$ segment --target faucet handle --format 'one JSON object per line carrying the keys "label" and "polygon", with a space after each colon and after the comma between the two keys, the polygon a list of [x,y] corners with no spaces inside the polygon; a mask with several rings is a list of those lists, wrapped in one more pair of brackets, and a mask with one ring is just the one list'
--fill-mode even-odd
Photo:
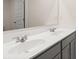
{"label": "faucet handle", "polygon": [[25,34],[20,40],[20,42],[26,42],[24,41],[28,38],[27,37]]}
{"label": "faucet handle", "polygon": [[24,42],[27,38],[27,36],[25,35],[21,37],[15,37],[12,39],[16,39],[16,42]]}
{"label": "faucet handle", "polygon": [[55,32],[56,28],[50,28],[50,32]]}
{"label": "faucet handle", "polygon": [[20,37],[16,37],[12,38],[17,40],[15,41],[18,42],[20,41]]}

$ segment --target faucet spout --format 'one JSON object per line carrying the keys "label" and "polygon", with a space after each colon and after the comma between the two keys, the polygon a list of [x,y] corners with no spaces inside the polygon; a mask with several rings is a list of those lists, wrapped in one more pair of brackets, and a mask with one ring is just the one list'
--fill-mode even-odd
{"label": "faucet spout", "polygon": [[25,42],[27,40],[27,36],[26,35],[22,37],[20,41],[21,42]]}
{"label": "faucet spout", "polygon": [[27,40],[27,36],[25,34],[24,36],[20,38],[21,37],[16,37],[15,36],[16,42],[25,42]]}
{"label": "faucet spout", "polygon": [[50,32],[55,32],[56,28],[50,28]]}

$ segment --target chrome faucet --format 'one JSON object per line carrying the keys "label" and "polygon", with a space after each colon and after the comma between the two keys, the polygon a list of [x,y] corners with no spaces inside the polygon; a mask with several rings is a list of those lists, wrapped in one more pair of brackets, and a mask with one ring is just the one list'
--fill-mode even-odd
{"label": "chrome faucet", "polygon": [[25,42],[27,40],[27,36],[26,35],[24,36],[20,38],[21,37],[16,37],[16,42]]}
{"label": "chrome faucet", "polygon": [[50,32],[55,32],[56,28],[54,27],[55,28],[50,28]]}

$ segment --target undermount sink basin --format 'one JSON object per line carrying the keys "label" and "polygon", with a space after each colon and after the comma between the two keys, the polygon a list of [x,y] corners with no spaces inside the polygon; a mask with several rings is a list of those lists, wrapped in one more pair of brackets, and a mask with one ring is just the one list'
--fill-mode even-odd
{"label": "undermount sink basin", "polygon": [[[31,40],[27,41],[27,40],[24,42],[12,47],[9,49],[8,48],[8,53],[11,54],[15,54],[26,53],[30,52],[36,48],[42,45],[45,41],[46,40],[38,39],[36,40]],[[5,48],[5,50],[6,50],[6,49]]]}

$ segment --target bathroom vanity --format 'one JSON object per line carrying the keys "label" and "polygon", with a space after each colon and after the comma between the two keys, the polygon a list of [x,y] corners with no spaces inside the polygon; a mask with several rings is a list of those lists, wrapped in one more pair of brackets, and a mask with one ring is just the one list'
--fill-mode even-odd
{"label": "bathroom vanity", "polygon": [[3,0],[4,6],[4,22],[3,31],[4,29],[3,36],[3,49],[4,49],[3,53],[4,59],[76,59],[76,38],[75,21],[75,0],[74,1],[66,0],[10,0],[12,1],[7,0]]}
{"label": "bathroom vanity", "polygon": [[[13,42],[17,40],[13,40],[13,38],[12,41],[7,41],[7,44],[5,40],[6,40],[5,38],[11,39],[11,38],[7,38],[10,36],[8,36],[9,34],[13,36],[14,35],[15,37],[20,34],[21,35],[22,33],[22,36],[24,32],[25,33],[26,30],[22,30],[24,31],[21,30],[16,31],[12,32],[14,31],[10,32],[12,31],[4,32],[4,37],[5,37],[4,40],[4,59],[76,59],[76,33],[75,29],[58,29],[54,32],[47,31],[34,35],[28,36],[28,40],[27,40],[23,43],[15,43]],[[23,32],[19,32],[21,31]],[[15,36],[14,34],[15,32]],[[6,34],[8,35],[5,35]]]}
{"label": "bathroom vanity", "polygon": [[72,33],[71,34],[60,41],[53,45],[49,48],[37,56],[32,59],[76,59],[76,32],[74,32]]}

